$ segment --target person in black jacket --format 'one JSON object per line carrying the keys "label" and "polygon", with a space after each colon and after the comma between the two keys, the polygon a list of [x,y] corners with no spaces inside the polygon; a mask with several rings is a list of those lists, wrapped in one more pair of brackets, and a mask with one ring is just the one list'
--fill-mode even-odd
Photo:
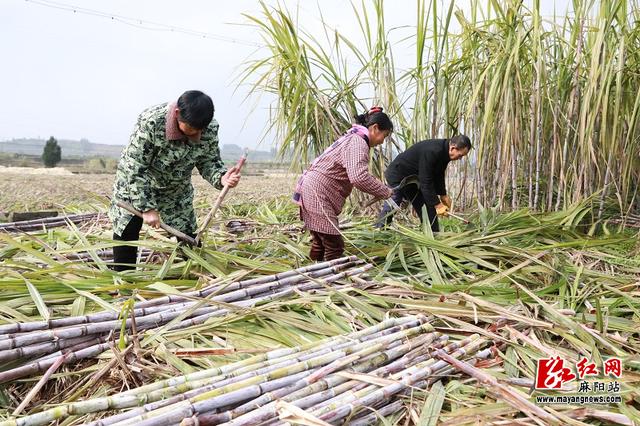
{"label": "person in black jacket", "polygon": [[[385,172],[385,177],[390,187],[397,188],[391,198],[398,206],[405,199],[410,200],[418,216],[422,221],[422,207],[425,205],[433,233],[439,231],[438,216],[446,216],[448,211],[451,207],[451,200],[446,191],[445,180],[445,171],[450,161],[456,161],[467,155],[472,146],[469,138],[464,135],[458,135],[448,139],[437,139],[425,140],[417,143],[398,155],[390,164]],[[392,219],[393,207],[385,201],[377,222],[376,227],[382,227],[391,223]],[[416,178],[418,184],[408,184]]]}

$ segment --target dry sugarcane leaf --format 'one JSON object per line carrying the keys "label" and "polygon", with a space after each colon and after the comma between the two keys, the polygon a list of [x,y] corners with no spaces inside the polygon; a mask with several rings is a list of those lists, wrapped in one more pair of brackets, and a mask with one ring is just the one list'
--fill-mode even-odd
{"label": "dry sugarcane leaf", "polygon": [[258,349],[254,350],[250,349],[222,348],[180,348],[178,349],[170,349],[177,357],[197,357],[202,356],[225,355],[237,353],[263,353],[267,351]]}
{"label": "dry sugarcane leaf", "polygon": [[343,371],[335,374],[348,379],[355,380],[378,386],[386,386],[398,383],[396,381],[387,379],[371,375],[365,374]]}
{"label": "dry sugarcane leaf", "polygon": [[294,405],[281,400],[276,401],[276,408],[279,419],[292,424],[308,426],[331,426],[330,424],[321,420],[302,409]]}

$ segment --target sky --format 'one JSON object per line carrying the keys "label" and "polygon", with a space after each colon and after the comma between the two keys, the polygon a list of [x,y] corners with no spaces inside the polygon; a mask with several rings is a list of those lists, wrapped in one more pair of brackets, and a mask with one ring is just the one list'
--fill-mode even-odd
{"label": "sky", "polygon": [[[216,109],[215,116],[220,125],[221,144],[235,144],[248,148],[269,149],[274,141],[267,137],[261,142],[269,118],[268,109],[273,99],[267,96],[246,98],[246,88],[237,86],[237,77],[247,60],[263,57],[265,53],[259,34],[242,13],[260,16],[259,0],[102,0],[0,0],[0,92],[4,98],[0,105],[0,141],[17,138],[89,139],[93,143],[126,144],[138,114],[151,105],[174,100],[185,90],[198,89],[212,96]],[[299,26],[313,33],[321,33],[320,8],[325,21],[348,37],[357,37],[359,33],[350,4],[347,0],[280,0],[280,4],[297,13]],[[411,26],[415,19],[415,0],[389,0],[384,3],[387,27]],[[544,13],[553,14],[553,8],[564,11],[569,0],[543,1]],[[267,5],[278,4],[277,0],[264,0]],[[182,29],[193,31],[196,35],[183,33]]]}

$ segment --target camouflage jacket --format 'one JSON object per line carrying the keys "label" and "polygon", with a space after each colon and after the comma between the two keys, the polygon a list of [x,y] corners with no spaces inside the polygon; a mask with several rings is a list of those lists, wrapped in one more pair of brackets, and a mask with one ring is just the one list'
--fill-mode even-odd
{"label": "camouflage jacket", "polygon": [[129,203],[139,211],[158,210],[162,221],[183,232],[193,234],[196,230],[196,219],[193,207],[193,187],[191,183],[191,174],[195,166],[202,177],[218,189],[222,189],[221,179],[227,169],[221,159],[218,144],[218,125],[215,118],[203,132],[199,142],[191,142],[178,131],[173,113],[176,104],[163,104],[149,108],[141,113],[136,124],[127,147],[123,151],[117,169],[114,187],[113,201],[109,211],[109,216],[113,223],[114,233],[120,236],[133,216],[115,205],[115,200],[121,200]]}

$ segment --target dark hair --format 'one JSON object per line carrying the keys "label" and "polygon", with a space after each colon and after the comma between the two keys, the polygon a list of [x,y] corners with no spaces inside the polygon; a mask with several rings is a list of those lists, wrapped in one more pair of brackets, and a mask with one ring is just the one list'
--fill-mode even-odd
{"label": "dark hair", "polygon": [[381,130],[393,130],[393,124],[390,119],[386,113],[382,112],[382,107],[373,107],[366,113],[354,116],[356,124],[368,127],[376,123]]}
{"label": "dark hair", "polygon": [[214,106],[210,97],[202,92],[195,90],[191,90],[183,93],[179,98],[177,102],[177,107],[180,113],[179,120],[186,123],[195,129],[201,130],[206,128],[211,123],[214,112]]}
{"label": "dark hair", "polygon": [[469,138],[465,135],[457,135],[449,139],[449,146],[453,146],[459,150],[466,148],[467,150],[471,150],[472,146]]}

